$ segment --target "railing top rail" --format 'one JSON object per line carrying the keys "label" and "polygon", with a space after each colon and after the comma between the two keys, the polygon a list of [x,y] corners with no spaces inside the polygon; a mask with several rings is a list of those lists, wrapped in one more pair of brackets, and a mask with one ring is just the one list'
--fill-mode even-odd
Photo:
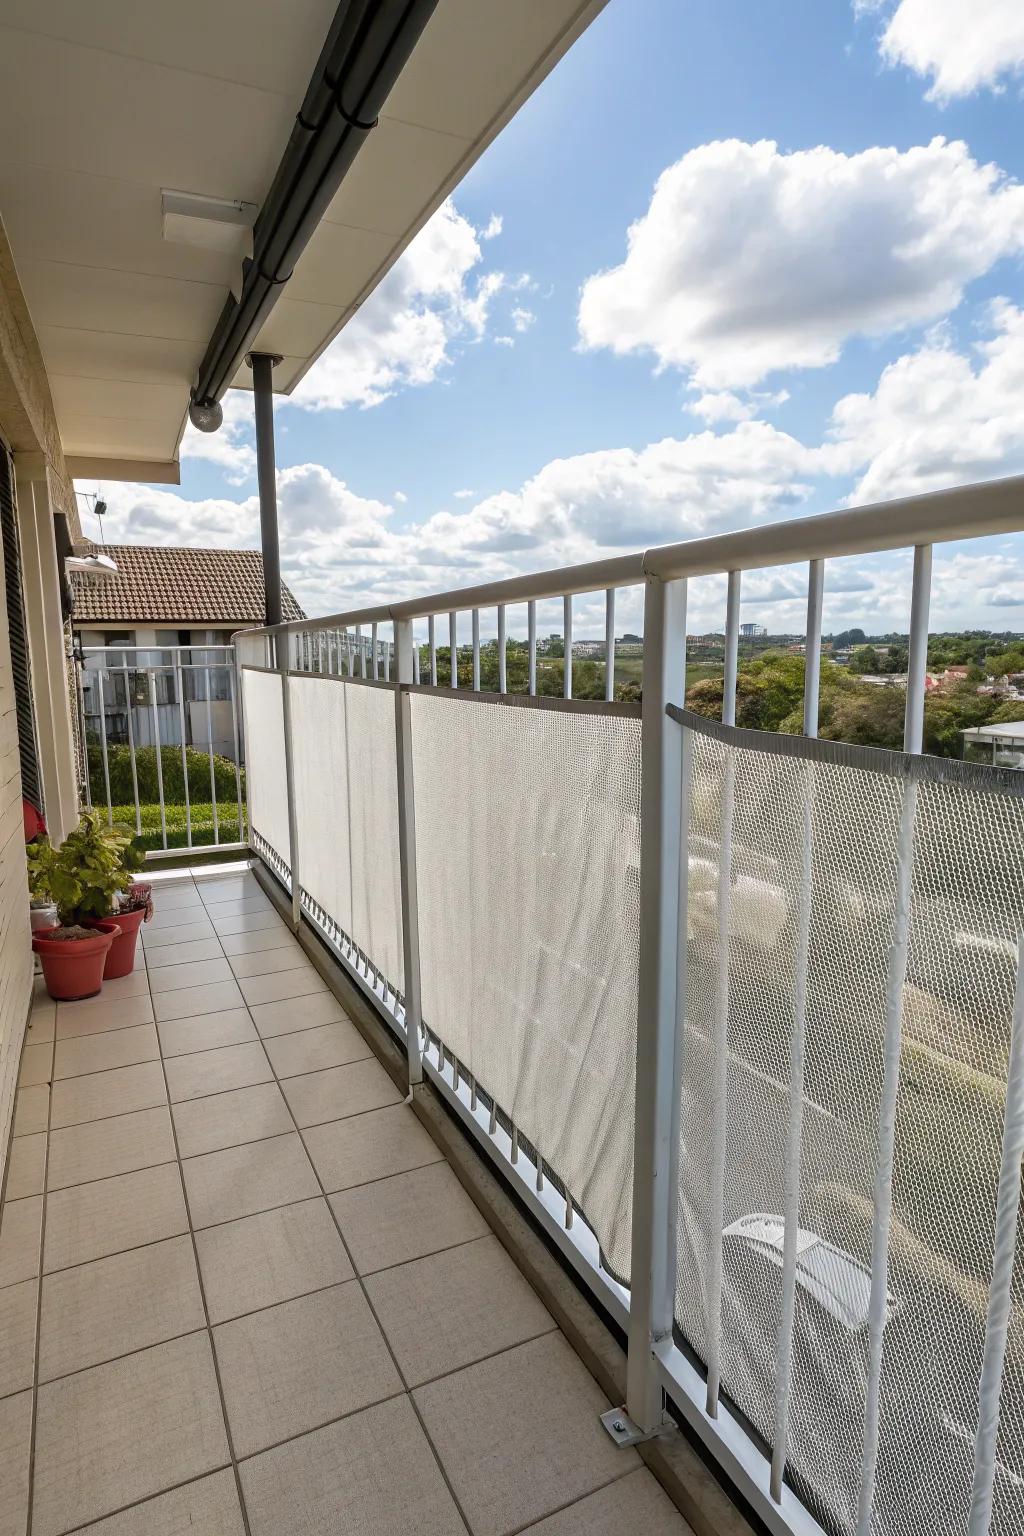
{"label": "railing top rail", "polygon": [[[115,652],[151,652],[220,651],[231,653],[234,649],[233,644],[212,644],[196,642],[184,645],[180,644],[175,645],[158,643],[135,645],[116,643],[105,645],[92,645],[80,647],[82,654]],[[254,632],[246,630],[237,632],[243,634]]]}
{"label": "railing top rail", "polygon": [[1024,530],[1024,475],[744,529],[655,548],[648,551],[426,596],[395,604],[239,632],[249,637],[408,619],[501,604],[539,600],[640,583],[648,574],[668,579],[771,567],[804,561],[871,553]]}

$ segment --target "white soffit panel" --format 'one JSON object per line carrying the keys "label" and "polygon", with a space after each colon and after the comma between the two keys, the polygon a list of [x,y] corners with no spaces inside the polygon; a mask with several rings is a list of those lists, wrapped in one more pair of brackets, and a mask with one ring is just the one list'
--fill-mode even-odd
{"label": "white soffit panel", "polygon": [[[177,0],[172,6],[140,5],[136,0],[3,0],[0,4],[0,210],[47,368],[67,453],[155,463],[162,475],[177,453],[192,380],[239,264],[231,253],[163,239],[161,189],[260,204],[266,193],[337,6],[335,0]],[[600,0],[441,0],[404,73],[256,344],[285,355],[275,386],[290,391],[504,124],[604,4]],[[243,366],[234,382],[249,388],[250,374]]]}

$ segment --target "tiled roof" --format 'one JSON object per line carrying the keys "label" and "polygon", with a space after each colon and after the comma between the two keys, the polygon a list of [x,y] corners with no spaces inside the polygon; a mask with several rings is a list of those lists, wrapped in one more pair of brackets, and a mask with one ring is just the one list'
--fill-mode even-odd
{"label": "tiled roof", "polygon": [[[264,607],[262,555],[259,551],[249,550],[127,545],[96,546],[95,550],[108,556],[117,564],[118,575],[99,578],[72,572],[71,583],[74,602],[73,623],[79,627],[91,624],[136,624],[163,623],[185,627],[208,625],[263,625]],[[283,618],[287,622],[306,617],[288,588],[282,587]]]}

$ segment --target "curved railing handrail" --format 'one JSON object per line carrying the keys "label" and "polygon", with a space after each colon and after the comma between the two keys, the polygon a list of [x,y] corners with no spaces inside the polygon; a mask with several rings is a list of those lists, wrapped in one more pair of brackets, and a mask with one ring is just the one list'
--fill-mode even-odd
{"label": "curved railing handrail", "polygon": [[515,577],[399,602],[243,631],[250,637],[413,619],[446,612],[462,612],[486,606],[539,600],[641,583],[648,574],[664,580],[856,555],[1024,530],[1024,475],[815,515],[667,545],[632,554]]}

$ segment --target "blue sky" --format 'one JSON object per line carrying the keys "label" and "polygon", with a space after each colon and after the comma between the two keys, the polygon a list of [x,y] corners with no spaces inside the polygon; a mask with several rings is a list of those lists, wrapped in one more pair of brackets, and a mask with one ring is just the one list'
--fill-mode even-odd
{"label": "blue sky", "polygon": [[[327,612],[836,506],[1024,471],[1024,138],[1022,127],[1023,8],[1000,0],[774,0],[613,0],[495,143],[277,419],[285,572],[310,613]],[[218,439],[184,440],[181,490],[107,485],[109,541],[255,544],[258,526],[248,397],[235,396]],[[944,550],[938,566],[934,623],[1024,629],[1024,549],[1016,539]],[[826,623],[905,624],[906,560],[893,558],[837,566],[827,590]],[[799,628],[800,574],[748,581],[749,618]],[[698,627],[713,623],[721,592],[712,582],[694,610]]]}

